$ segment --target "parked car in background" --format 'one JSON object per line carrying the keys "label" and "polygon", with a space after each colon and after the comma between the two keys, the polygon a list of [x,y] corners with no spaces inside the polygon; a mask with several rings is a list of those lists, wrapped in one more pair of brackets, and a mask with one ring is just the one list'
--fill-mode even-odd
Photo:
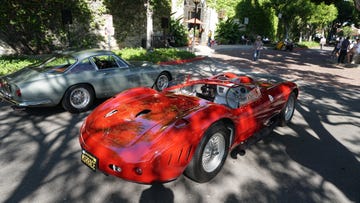
{"label": "parked car in background", "polygon": [[275,46],[276,51],[277,50],[288,51],[293,51],[294,47],[294,43],[291,40],[287,39],[286,40],[277,42]]}
{"label": "parked car in background", "polygon": [[61,54],[56,54],[39,63],[31,65],[13,73],[0,77],[0,98],[13,104],[17,107],[54,106],[60,104],[66,110],[70,112],[82,112],[88,110],[91,106],[95,98],[105,98],[110,97],[128,88],[140,86],[146,86],[161,90],[167,87],[173,76],[167,66],[151,65],[145,64],[132,65],[110,51],[94,49],[75,52],[65,52]]}
{"label": "parked car in background", "polygon": [[288,124],[292,119],[299,91],[295,83],[287,81],[277,82],[259,81],[247,76],[239,76],[232,73],[225,73],[205,79],[188,80],[165,89],[161,92],[148,88],[143,87],[133,88],[116,95],[97,107],[86,119],[81,128],[79,139],[82,150],[81,158],[82,162],[94,171],[98,171],[130,181],[142,183],[167,182],[175,179],[183,173],[196,182],[207,182],[216,176],[221,169],[227,157],[229,150],[236,151],[245,143],[254,138],[260,133],[271,132],[275,126]]}

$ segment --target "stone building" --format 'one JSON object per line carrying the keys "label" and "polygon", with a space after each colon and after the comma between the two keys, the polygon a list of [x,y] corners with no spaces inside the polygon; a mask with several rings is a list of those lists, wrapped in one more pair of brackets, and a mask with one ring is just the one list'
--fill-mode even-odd
{"label": "stone building", "polygon": [[[105,5],[102,0],[88,2],[88,8],[95,20],[89,25],[77,20],[77,13],[73,12],[73,19],[71,24],[66,25],[67,32],[73,41],[77,42],[81,42],[83,38],[89,35],[96,36],[98,43],[94,45],[104,49],[117,49],[125,47],[139,47],[144,45],[144,41],[147,37],[147,29],[146,8],[143,4],[135,5],[136,8],[125,10],[115,9]],[[198,2],[196,5],[193,0],[171,0],[171,11],[164,13],[154,13],[152,17],[152,24],[151,35],[153,39],[163,36],[165,32],[161,25],[162,18],[168,18],[181,19],[180,22],[190,30],[194,25],[188,21],[196,17],[196,33],[199,33],[201,27],[201,35],[197,37],[198,42],[203,44],[206,43],[208,34],[211,30],[214,34],[219,17],[216,11],[208,6],[206,0],[194,0]],[[4,40],[0,42],[0,55],[14,53],[14,50]],[[60,40],[61,36],[54,36],[53,45],[61,50],[71,46],[70,41],[66,44]],[[132,20],[137,23],[129,22],[123,19],[124,15],[133,16]],[[57,15],[61,24],[62,13],[60,11]],[[127,36],[121,35],[125,29]],[[123,13],[127,11],[133,11],[125,14]],[[59,25],[56,29],[61,29]],[[80,43],[77,47],[81,47]],[[113,5],[118,7],[118,4]]]}
{"label": "stone building", "polygon": [[[193,0],[184,0],[182,4],[181,2],[180,4],[178,0],[172,0],[172,12],[170,13],[174,13],[174,18],[177,19],[182,18],[183,20],[182,21],[184,25],[191,29],[191,23],[186,22],[196,17],[201,23],[196,26],[197,28],[202,27],[203,31],[200,37],[201,41],[201,43],[206,43],[207,39],[207,36],[210,31],[213,33],[214,32],[216,28],[216,24],[218,23],[218,14],[214,9],[207,6],[206,0],[201,0],[196,6]],[[195,6],[197,9],[197,11],[195,11]]]}

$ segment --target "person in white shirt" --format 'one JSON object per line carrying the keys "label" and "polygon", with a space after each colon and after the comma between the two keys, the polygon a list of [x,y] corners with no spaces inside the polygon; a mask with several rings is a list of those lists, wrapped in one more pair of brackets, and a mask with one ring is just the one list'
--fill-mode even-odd
{"label": "person in white shirt", "polygon": [[324,45],[326,44],[326,40],[325,37],[322,37],[320,40],[320,49],[322,50]]}
{"label": "person in white shirt", "polygon": [[360,49],[360,39],[358,38],[357,37],[355,44],[354,42],[352,46],[350,46],[348,53],[348,63],[357,63],[359,57]]}
{"label": "person in white shirt", "polygon": [[263,47],[263,43],[262,43],[260,35],[259,37],[258,35],[255,41],[253,46],[254,50],[253,56],[253,60],[256,61],[258,60],[260,55],[260,51]]}

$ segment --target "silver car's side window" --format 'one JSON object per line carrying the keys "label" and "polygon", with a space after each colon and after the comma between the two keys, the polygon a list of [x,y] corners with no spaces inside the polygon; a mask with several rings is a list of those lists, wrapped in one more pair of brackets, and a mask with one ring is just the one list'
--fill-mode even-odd
{"label": "silver car's side window", "polygon": [[85,59],[81,61],[68,72],[73,73],[77,73],[85,71],[92,71],[96,70],[94,66],[90,63],[89,59]]}
{"label": "silver car's side window", "polygon": [[116,61],[115,57],[111,55],[99,55],[92,57],[92,58],[95,64],[99,70],[110,69],[119,68],[119,66],[117,62]]}
{"label": "silver car's side window", "polygon": [[118,64],[120,67],[121,68],[126,68],[130,66],[124,61],[118,58],[116,60]]}

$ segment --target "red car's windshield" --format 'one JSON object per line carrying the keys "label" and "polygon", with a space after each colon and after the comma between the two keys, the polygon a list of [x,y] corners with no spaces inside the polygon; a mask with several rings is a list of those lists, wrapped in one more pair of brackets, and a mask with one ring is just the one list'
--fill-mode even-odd
{"label": "red car's windshield", "polygon": [[185,77],[178,81],[175,85],[171,86],[164,90],[165,91],[189,96],[193,96],[201,98],[219,104],[225,105],[231,108],[236,108],[260,98],[261,94],[260,88],[254,84],[245,82],[245,83],[240,82],[238,78],[233,78],[230,80],[222,80],[218,78],[212,78],[193,80]]}

